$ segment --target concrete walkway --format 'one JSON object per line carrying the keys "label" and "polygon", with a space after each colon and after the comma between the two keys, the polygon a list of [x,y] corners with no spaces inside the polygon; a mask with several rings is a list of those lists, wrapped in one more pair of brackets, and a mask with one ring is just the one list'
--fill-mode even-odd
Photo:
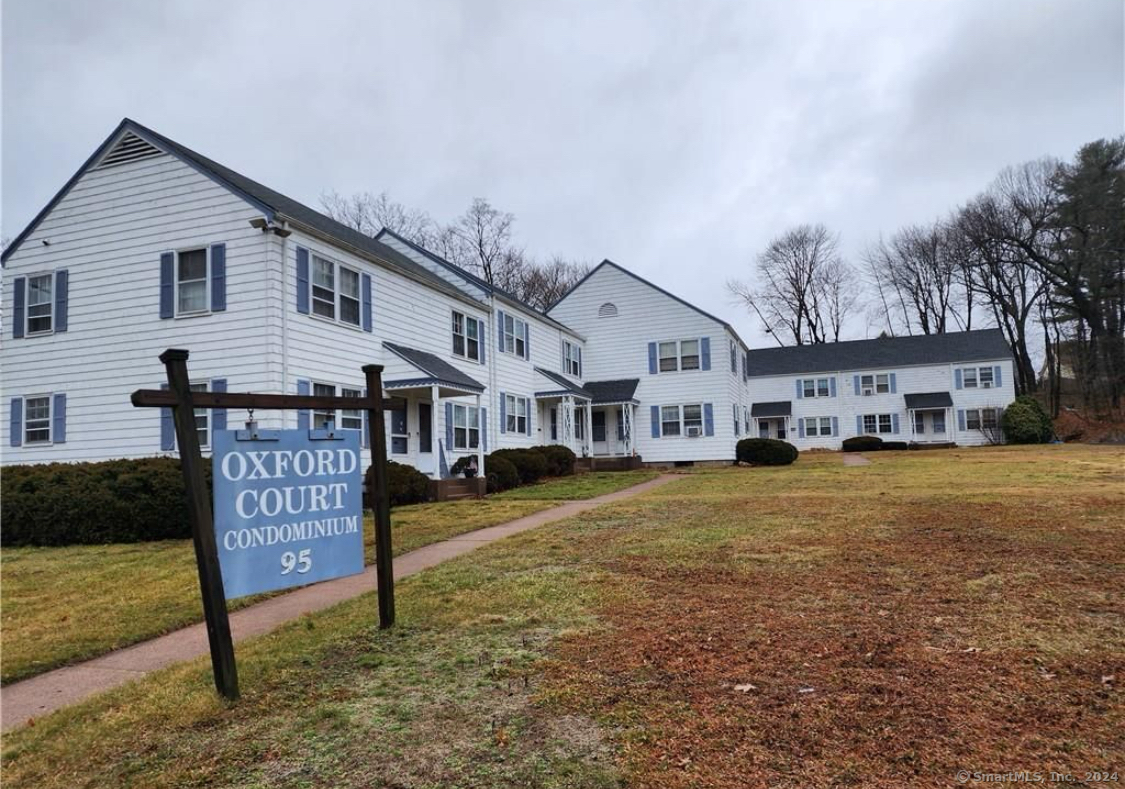
{"label": "concrete walkway", "polygon": [[[4,731],[181,661],[209,654],[205,625],[201,623],[105,655],[86,662],[62,668],[0,688],[0,726]],[[552,522],[574,516],[603,504],[633,497],[674,480],[676,476],[667,474],[626,489],[587,500],[573,501],[505,523],[471,532],[406,553],[394,559],[394,579],[401,579],[473,550],[483,545]],[[289,621],[376,589],[374,566],[360,574],[309,586],[231,613],[230,622],[234,643],[267,633]]]}
{"label": "concrete walkway", "polygon": [[869,465],[871,461],[859,454],[849,453],[843,453],[843,464],[846,466],[862,466]]}

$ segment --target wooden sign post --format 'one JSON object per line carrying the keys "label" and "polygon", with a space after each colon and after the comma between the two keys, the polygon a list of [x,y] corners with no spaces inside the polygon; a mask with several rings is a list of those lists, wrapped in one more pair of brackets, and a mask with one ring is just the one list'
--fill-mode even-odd
{"label": "wooden sign post", "polygon": [[383,367],[379,365],[363,366],[368,394],[360,398],[324,396],[197,392],[191,391],[187,363],[189,351],[169,348],[159,357],[166,367],[168,390],[137,390],[131,396],[133,406],[171,408],[185,486],[216,689],[225,698],[235,701],[239,696],[238,678],[213,518],[212,503],[208,498],[195,419],[195,409],[242,408],[261,410],[313,409],[329,410],[359,408],[367,411],[374,487],[369,493],[375,520],[376,570],[380,628],[390,628],[394,622],[394,585],[386,459],[386,437],[381,379]]}

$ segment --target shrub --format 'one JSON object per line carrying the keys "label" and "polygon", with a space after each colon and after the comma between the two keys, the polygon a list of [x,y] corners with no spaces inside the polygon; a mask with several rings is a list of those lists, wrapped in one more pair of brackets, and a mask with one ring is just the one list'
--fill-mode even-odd
{"label": "shrub", "polygon": [[520,476],[514,464],[503,456],[498,456],[490,453],[485,459],[485,465],[488,493],[500,492],[518,486],[520,482]]}
{"label": "shrub", "polygon": [[[387,460],[387,471],[388,495],[390,507],[426,502],[429,498],[429,477],[411,466]],[[366,504],[371,509],[371,498],[374,488],[373,467],[369,466],[365,476]]]}
{"label": "shrub", "polygon": [[902,441],[884,441],[881,448],[884,450],[908,450],[909,446],[908,442]]}
{"label": "shrub", "polygon": [[453,465],[450,469],[451,476],[456,477],[464,476],[465,472],[470,468],[472,463],[475,459],[475,455],[466,455],[460,457]]}
{"label": "shrub", "polygon": [[542,453],[528,449],[502,449],[492,453],[491,457],[500,456],[510,461],[518,473],[521,484],[533,484],[547,474],[547,459]]}
{"label": "shrub", "polygon": [[567,447],[560,445],[543,445],[534,447],[531,449],[541,454],[547,459],[547,475],[557,477],[573,475],[577,455]]}
{"label": "shrub", "polygon": [[877,451],[883,449],[883,440],[877,436],[869,435],[854,436],[844,440],[842,446],[844,451],[849,452]]}
{"label": "shrub", "polygon": [[798,458],[798,450],[792,445],[782,440],[761,438],[750,438],[739,441],[736,447],[736,454],[738,461],[755,465],[787,465],[792,463]]}
{"label": "shrub", "polygon": [[1031,396],[1021,395],[1002,412],[1001,423],[1005,438],[1009,443],[1024,444],[1044,443],[1052,440],[1053,428],[1050,418],[1037,399]]}
{"label": "shrub", "polygon": [[[160,457],[130,460],[123,459],[86,463],[56,463],[5,467],[0,481],[0,539],[7,546],[31,545],[44,546],[117,543],[190,538],[191,530],[180,463],[176,458]],[[204,458],[204,475],[210,500],[211,460]]]}

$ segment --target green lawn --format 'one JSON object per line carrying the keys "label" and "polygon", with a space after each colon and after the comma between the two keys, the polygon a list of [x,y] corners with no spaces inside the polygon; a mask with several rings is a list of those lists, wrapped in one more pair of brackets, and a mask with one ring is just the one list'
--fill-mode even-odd
{"label": "green lawn", "polygon": [[1121,770],[1125,707],[1119,691],[1125,642],[1125,453],[1120,448],[1067,446],[872,453],[870,466],[844,468],[837,454],[808,455],[791,467],[704,469],[645,494],[504,540],[405,580],[397,587],[398,623],[392,631],[375,630],[370,597],[349,601],[237,647],[243,699],[232,706],[216,699],[206,658],[193,660],[7,733],[4,739],[4,784],[15,787],[229,786],[250,787],[679,787],[948,785],[961,768],[983,772]]}
{"label": "green lawn", "polygon": [[655,478],[660,475],[658,470],[642,469],[633,471],[617,472],[594,472],[563,478],[551,479],[538,484],[520,487],[490,497],[495,500],[567,500],[588,499],[627,488]]}

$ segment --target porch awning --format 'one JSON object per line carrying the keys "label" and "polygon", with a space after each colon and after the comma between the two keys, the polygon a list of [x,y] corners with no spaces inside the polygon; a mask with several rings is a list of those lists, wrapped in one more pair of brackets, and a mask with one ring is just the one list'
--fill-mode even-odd
{"label": "porch awning", "polygon": [[639,383],[639,379],[621,379],[598,381],[589,381],[584,384],[584,388],[592,395],[592,401],[594,405],[639,404],[635,397],[635,393]]}
{"label": "porch awning", "polygon": [[581,385],[560,374],[535,366],[534,371],[546,380],[545,389],[535,392],[535,397],[539,399],[546,399],[560,397],[571,396],[587,400],[591,400],[591,394]]}
{"label": "porch awning", "polygon": [[947,391],[929,393],[907,394],[904,396],[906,408],[911,410],[922,409],[932,409],[952,407],[953,403],[950,393]]}
{"label": "porch awning", "polygon": [[383,346],[418,370],[420,375],[408,378],[384,382],[384,390],[397,390],[438,386],[443,396],[454,396],[460,394],[480,394],[484,392],[485,386],[468,375],[434,354],[383,341]]}
{"label": "porch awning", "polygon": [[755,418],[763,418],[786,417],[791,415],[791,401],[777,401],[773,402],[768,402],[752,403],[751,416]]}

